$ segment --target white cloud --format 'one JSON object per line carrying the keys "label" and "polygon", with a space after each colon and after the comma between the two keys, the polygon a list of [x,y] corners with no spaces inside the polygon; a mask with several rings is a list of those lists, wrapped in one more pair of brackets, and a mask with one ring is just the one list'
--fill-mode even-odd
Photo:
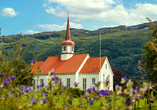
{"label": "white cloud", "polygon": [[102,26],[102,28],[113,27],[117,27],[119,25],[112,25],[108,26]]}
{"label": "white cloud", "polygon": [[[131,8],[127,8],[123,6],[123,3],[119,0],[113,1],[115,0],[48,0],[49,5],[45,10],[47,13],[52,14],[56,16],[62,17],[66,17],[67,15],[67,11],[71,12],[70,13],[70,17],[73,19],[78,21],[82,19],[90,19],[95,20],[108,22],[112,23],[116,23],[122,25],[133,25],[145,22],[147,21],[146,18],[147,17],[151,18],[152,20],[156,20],[157,12],[157,4],[151,4],[147,3],[141,4],[142,3],[134,4],[130,4],[132,5]],[[49,6],[51,5],[51,3],[56,3],[59,5],[56,7]]]}
{"label": "white cloud", "polygon": [[[65,30],[67,25],[66,21],[63,25],[49,24],[45,24],[41,25],[39,24],[32,26],[32,28],[36,28],[46,31],[56,31]],[[80,24],[76,24],[72,22],[68,22],[70,23],[70,28],[75,28],[80,29],[84,27]]]}
{"label": "white cloud", "polygon": [[2,11],[3,14],[1,14],[2,16],[7,17],[12,17],[17,16],[17,12],[14,12],[16,11],[12,8],[4,8]]}
{"label": "white cloud", "polygon": [[27,30],[29,31],[22,31],[23,34],[32,34],[39,33],[39,31]]}

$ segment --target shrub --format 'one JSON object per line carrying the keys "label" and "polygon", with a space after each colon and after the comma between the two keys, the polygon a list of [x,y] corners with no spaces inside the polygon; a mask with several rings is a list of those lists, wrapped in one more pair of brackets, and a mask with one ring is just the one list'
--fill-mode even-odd
{"label": "shrub", "polygon": [[67,89],[67,93],[72,95],[73,97],[77,98],[81,96],[83,92],[81,89],[77,88],[74,88],[70,87],[68,88]]}

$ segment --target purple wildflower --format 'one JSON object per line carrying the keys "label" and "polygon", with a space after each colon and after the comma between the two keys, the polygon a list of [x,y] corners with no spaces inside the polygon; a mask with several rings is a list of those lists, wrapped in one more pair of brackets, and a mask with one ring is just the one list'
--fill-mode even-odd
{"label": "purple wildflower", "polygon": [[38,90],[40,86],[38,84],[37,86]]}
{"label": "purple wildflower", "polygon": [[2,82],[2,86],[3,84],[4,86],[9,84],[9,81],[8,80],[4,80],[6,81]]}
{"label": "purple wildflower", "polygon": [[124,80],[128,79],[127,78],[127,76],[124,76]]}
{"label": "purple wildflower", "polygon": [[36,60],[33,60],[31,63],[31,65],[35,64]]}
{"label": "purple wildflower", "polygon": [[109,76],[107,77],[105,82],[108,84],[109,82]]}
{"label": "purple wildflower", "polygon": [[89,105],[93,105],[94,101],[95,100],[93,100],[89,102]]}
{"label": "purple wildflower", "polygon": [[68,106],[64,105],[62,106],[65,108]]}
{"label": "purple wildflower", "polygon": [[37,104],[35,103],[38,101],[33,98],[31,98],[31,103],[32,105]]}
{"label": "purple wildflower", "polygon": [[133,94],[136,94],[138,91],[138,87],[136,86],[137,87],[133,90]]}
{"label": "purple wildflower", "polygon": [[46,87],[45,90],[47,91],[49,88],[50,87]]}
{"label": "purple wildflower", "polygon": [[27,92],[31,91],[31,88],[29,87],[25,87],[25,85],[23,91],[24,93]]}
{"label": "purple wildflower", "polygon": [[53,81],[56,79],[53,77],[50,79]]}
{"label": "purple wildflower", "polygon": [[93,90],[93,88],[90,88],[86,90],[88,91],[86,92],[91,93]]}
{"label": "purple wildflower", "polygon": [[99,94],[100,96],[104,95],[104,96],[108,94],[110,92],[107,90],[101,90]]}
{"label": "purple wildflower", "polygon": [[42,104],[46,103],[47,99],[45,98],[43,99],[41,99],[40,102]]}
{"label": "purple wildflower", "polygon": [[76,87],[77,87],[79,83],[75,82],[73,85]]}
{"label": "purple wildflower", "polygon": [[1,77],[5,75],[7,73],[1,73],[0,76]]}
{"label": "purple wildflower", "polygon": [[40,87],[43,87],[44,86],[44,82],[41,82],[40,85]]}
{"label": "purple wildflower", "polygon": [[65,91],[67,88],[67,86],[65,86],[64,89]]}

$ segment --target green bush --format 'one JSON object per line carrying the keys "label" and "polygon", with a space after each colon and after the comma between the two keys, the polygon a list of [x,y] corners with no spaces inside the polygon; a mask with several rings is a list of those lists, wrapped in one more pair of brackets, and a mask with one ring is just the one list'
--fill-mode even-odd
{"label": "green bush", "polygon": [[77,88],[74,88],[70,87],[68,88],[67,89],[67,94],[71,94],[72,96],[76,98],[80,97],[83,92],[81,89]]}

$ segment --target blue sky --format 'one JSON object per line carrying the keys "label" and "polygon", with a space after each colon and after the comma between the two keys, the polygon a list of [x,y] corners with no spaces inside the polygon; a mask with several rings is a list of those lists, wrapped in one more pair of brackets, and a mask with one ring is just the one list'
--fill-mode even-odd
{"label": "blue sky", "polygon": [[67,13],[69,10],[70,18],[70,27],[80,29],[95,30],[103,27],[107,27],[123,25],[129,26],[147,22],[146,17],[149,17],[152,21],[157,20],[157,0],[1,0],[0,3],[0,22],[1,34],[0,36],[5,35],[13,35],[22,33],[23,34],[31,34],[48,31],[57,31],[64,30],[66,29]]}

